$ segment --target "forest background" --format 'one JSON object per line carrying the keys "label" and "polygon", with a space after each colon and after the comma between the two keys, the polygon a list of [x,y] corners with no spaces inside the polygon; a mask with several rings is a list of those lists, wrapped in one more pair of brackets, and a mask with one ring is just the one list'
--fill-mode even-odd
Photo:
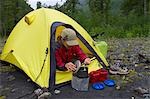
{"label": "forest background", "polygon": [[[59,5],[59,3],[55,3],[57,4],[53,6],[47,4],[43,4],[39,1],[37,2],[37,6],[36,10],[42,7],[55,9],[60,11],[66,14],[75,20],[88,31],[88,32],[92,37],[100,35],[104,38],[113,38],[111,37],[119,38],[123,38],[144,37],[149,37],[150,35],[150,0],[66,0],[63,5]],[[27,0],[0,0],[0,38],[4,37],[8,37],[14,27],[19,21],[24,16],[31,11],[34,10],[27,2],[29,1]]]}

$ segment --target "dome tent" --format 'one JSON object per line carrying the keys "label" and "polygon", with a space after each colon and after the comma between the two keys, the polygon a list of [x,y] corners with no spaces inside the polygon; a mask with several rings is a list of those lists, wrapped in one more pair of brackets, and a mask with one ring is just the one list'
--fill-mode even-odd
{"label": "dome tent", "polygon": [[[58,36],[63,28],[68,26],[76,31],[80,47],[87,55],[91,55],[94,57],[96,57],[88,67],[89,67],[89,72],[99,69],[102,65],[104,67],[108,66],[108,64],[104,56],[95,45],[94,41],[86,31],[76,22],[72,19],[66,15],[58,11],[52,9],[42,8],[37,10],[36,10],[29,13],[22,18],[14,28],[7,40],[0,57],[0,60],[2,60],[10,63],[13,64],[22,70],[30,77],[32,81],[39,85],[40,87],[44,87],[49,88],[54,86],[54,85],[62,83],[71,80],[72,76],[71,72],[66,71],[68,72],[57,71],[56,68],[56,64],[54,52],[55,50],[56,40],[56,36]],[[101,64],[101,66],[98,65]]]}

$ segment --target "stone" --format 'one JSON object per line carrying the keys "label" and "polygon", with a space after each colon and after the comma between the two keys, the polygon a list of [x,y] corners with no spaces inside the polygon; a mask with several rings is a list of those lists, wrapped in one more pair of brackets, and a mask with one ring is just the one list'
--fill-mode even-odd
{"label": "stone", "polygon": [[35,95],[40,96],[43,92],[43,90],[39,88],[40,89],[36,89],[34,92]]}
{"label": "stone", "polygon": [[135,64],[135,67],[138,67],[138,64]]}
{"label": "stone", "polygon": [[51,93],[49,92],[45,92],[39,96],[38,95],[38,99],[49,99],[49,98],[51,95]]}
{"label": "stone", "polygon": [[30,82],[31,80],[32,79],[27,79],[27,82]]}
{"label": "stone", "polygon": [[148,94],[149,92],[147,91],[149,90],[141,87],[138,87],[133,90],[139,94],[143,94],[141,95],[145,94]]}
{"label": "stone", "polygon": [[150,69],[150,66],[145,66],[144,69]]}
{"label": "stone", "polygon": [[133,97],[132,95],[131,99],[135,99],[134,95]]}
{"label": "stone", "polygon": [[8,77],[8,81],[12,81],[15,80],[15,77],[12,75]]}
{"label": "stone", "polygon": [[61,91],[57,89],[53,92],[56,94],[59,94]]}
{"label": "stone", "polygon": [[19,89],[15,88],[11,90],[12,93],[16,91],[17,90]]}
{"label": "stone", "polygon": [[121,88],[121,86],[117,85],[116,88],[118,90],[122,89]]}

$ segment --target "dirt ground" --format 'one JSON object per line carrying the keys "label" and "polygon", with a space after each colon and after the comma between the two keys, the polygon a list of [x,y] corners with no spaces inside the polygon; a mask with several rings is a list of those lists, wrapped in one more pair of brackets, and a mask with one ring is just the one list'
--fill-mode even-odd
{"label": "dirt ground", "polygon": [[[57,89],[61,92],[58,94],[52,92],[52,96],[48,99],[150,99],[150,38],[140,38],[122,39],[118,39],[113,38],[105,40],[108,44],[108,50],[107,61],[109,62],[110,66],[115,65],[117,61],[121,62],[119,63],[121,67],[128,67],[130,72],[128,75],[109,75],[109,78],[115,80],[117,86],[113,87],[107,87],[106,86],[104,90],[94,90],[90,84],[88,92],[78,92],[71,88],[70,84]],[[37,90],[37,88],[36,84],[31,81],[23,72],[16,68],[12,65],[0,62],[0,99],[36,99],[36,98],[33,93],[36,88]],[[137,88],[140,87],[148,90],[148,94],[144,94],[138,93],[138,92],[134,90]],[[3,48],[4,42],[3,40],[0,40],[0,50]]]}

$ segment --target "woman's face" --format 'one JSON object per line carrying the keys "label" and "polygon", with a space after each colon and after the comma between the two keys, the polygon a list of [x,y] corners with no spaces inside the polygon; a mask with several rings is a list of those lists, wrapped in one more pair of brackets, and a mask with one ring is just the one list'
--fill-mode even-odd
{"label": "woman's face", "polygon": [[69,46],[64,39],[63,41],[62,39],[62,43],[67,49]]}

